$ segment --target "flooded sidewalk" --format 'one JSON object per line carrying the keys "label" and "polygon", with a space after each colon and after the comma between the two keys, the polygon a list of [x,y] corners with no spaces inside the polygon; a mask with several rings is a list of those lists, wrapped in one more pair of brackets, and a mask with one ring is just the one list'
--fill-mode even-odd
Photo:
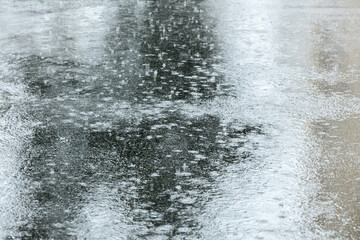
{"label": "flooded sidewalk", "polygon": [[5,0],[0,12],[0,238],[13,239],[284,239],[357,239],[359,235],[358,204],[360,185],[358,117],[360,112],[359,89],[360,66],[358,49],[360,33],[356,32],[360,18],[359,4],[355,1],[307,1],[299,3],[291,1],[184,0],[134,1],[54,1],[50,2]]}

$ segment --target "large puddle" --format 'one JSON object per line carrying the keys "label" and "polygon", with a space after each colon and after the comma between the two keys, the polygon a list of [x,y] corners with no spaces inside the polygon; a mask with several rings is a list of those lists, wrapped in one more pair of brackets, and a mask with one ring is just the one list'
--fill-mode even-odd
{"label": "large puddle", "polygon": [[182,0],[136,1],[54,1],[50,2],[5,0],[0,12],[0,238],[19,239],[304,239],[355,239],[359,237],[358,198],[360,187],[358,152],[359,76],[358,50],[360,36],[355,30],[360,19],[359,5],[354,1],[307,1],[300,3],[289,1]]}

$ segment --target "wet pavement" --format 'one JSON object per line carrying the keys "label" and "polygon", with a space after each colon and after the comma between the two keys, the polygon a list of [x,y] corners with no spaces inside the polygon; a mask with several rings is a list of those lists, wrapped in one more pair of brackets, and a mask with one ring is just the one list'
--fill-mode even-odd
{"label": "wet pavement", "polygon": [[287,0],[255,1],[230,0],[84,1],[29,1],[3,0],[0,11],[0,239],[285,239],[356,239],[360,237],[359,209],[360,175],[359,146],[360,81],[359,41],[360,4],[356,1],[310,1],[296,2]]}

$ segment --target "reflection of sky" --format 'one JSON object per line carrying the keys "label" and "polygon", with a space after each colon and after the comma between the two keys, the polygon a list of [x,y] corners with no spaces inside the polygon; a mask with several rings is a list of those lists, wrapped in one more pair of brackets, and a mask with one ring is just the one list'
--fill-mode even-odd
{"label": "reflection of sky", "polygon": [[[351,181],[346,181],[347,186],[351,189],[342,194],[336,188],[329,191],[344,197],[333,202],[329,196],[322,198],[326,192],[326,186],[341,184],[336,179],[347,179],[345,172],[335,170],[337,164],[342,165],[335,157],[342,153],[351,140],[341,141],[334,145],[335,150],[325,150],[321,154],[310,130],[315,122],[325,119],[331,127],[333,119],[352,118],[354,113],[359,113],[357,91],[348,87],[357,82],[356,57],[357,40],[353,36],[352,31],[344,31],[348,25],[353,26],[354,20],[358,18],[348,6],[348,1],[322,2],[318,4],[311,2],[275,1],[264,3],[258,1],[248,2],[231,0],[220,4],[214,1],[211,5],[221,13],[214,12],[220,27],[215,34],[221,35],[225,52],[224,61],[228,63],[224,79],[230,79],[237,88],[238,99],[226,101],[219,100],[221,115],[262,124],[265,132],[269,134],[266,140],[257,137],[255,141],[259,144],[254,154],[258,160],[243,164],[243,172],[237,168],[229,167],[230,173],[219,180],[220,189],[225,192],[224,196],[209,203],[202,218],[205,226],[202,232],[207,239],[234,239],[259,237],[267,239],[292,238],[316,238],[312,231],[331,236],[332,232],[342,232],[336,236],[356,236],[356,231],[347,228],[357,224],[353,220],[356,215],[356,193],[357,185]],[[330,203],[338,204],[346,209],[336,211],[338,218],[332,218],[331,213],[334,209]],[[338,167],[350,170],[354,163],[349,163]],[[332,154],[330,162],[331,168],[327,168],[327,154]],[[227,203],[233,203],[218,211],[212,211]],[[323,176],[310,170],[314,168],[318,171],[326,172]],[[353,225],[347,226],[340,220],[349,221]],[[328,213],[328,218],[321,216],[320,212]],[[333,5],[345,5],[346,7],[333,7]],[[350,128],[351,124],[345,124],[344,128]],[[341,152],[333,155],[336,148]],[[340,174],[332,179],[331,174]],[[326,65],[320,63],[321,59],[325,61]],[[343,135],[350,136],[345,130]],[[319,198],[313,199],[318,192]],[[333,145],[329,137],[329,146]],[[350,154],[358,155],[352,150]],[[338,64],[341,68],[334,68]],[[349,201],[350,196],[355,197]]]}
{"label": "reflection of sky", "polygon": [[21,168],[21,145],[24,141],[24,134],[26,137],[28,129],[20,123],[16,122],[21,116],[17,115],[10,117],[2,117],[0,124],[0,153],[1,157],[0,168],[0,179],[1,183],[0,192],[0,237],[4,239],[7,233],[16,234],[16,229],[13,229],[20,224],[23,218],[26,218],[29,213],[26,206],[29,202],[23,197],[26,192],[24,188],[23,176],[18,172]]}
{"label": "reflection of sky", "polygon": [[80,59],[85,62],[97,62],[102,55],[102,43],[109,19],[112,14],[113,10],[111,3],[107,5],[89,4],[85,5],[75,1],[70,7],[69,3],[61,2],[44,3],[32,2],[24,3],[11,7],[5,10],[1,17],[5,24],[1,24],[2,44],[7,46],[1,50],[10,53],[30,53],[38,54],[42,56],[55,55],[59,57],[70,57]]}

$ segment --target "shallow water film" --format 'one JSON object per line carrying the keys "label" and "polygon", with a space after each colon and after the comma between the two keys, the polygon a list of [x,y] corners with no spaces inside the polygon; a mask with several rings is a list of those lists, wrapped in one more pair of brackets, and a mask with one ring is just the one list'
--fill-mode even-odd
{"label": "shallow water film", "polygon": [[35,239],[122,239],[126,240],[145,239],[159,240],[170,239],[240,240],[245,239],[360,239],[360,30],[360,2],[353,0],[221,0],[59,0],[49,1],[27,0],[2,0],[0,7],[0,239],[30,240]]}

